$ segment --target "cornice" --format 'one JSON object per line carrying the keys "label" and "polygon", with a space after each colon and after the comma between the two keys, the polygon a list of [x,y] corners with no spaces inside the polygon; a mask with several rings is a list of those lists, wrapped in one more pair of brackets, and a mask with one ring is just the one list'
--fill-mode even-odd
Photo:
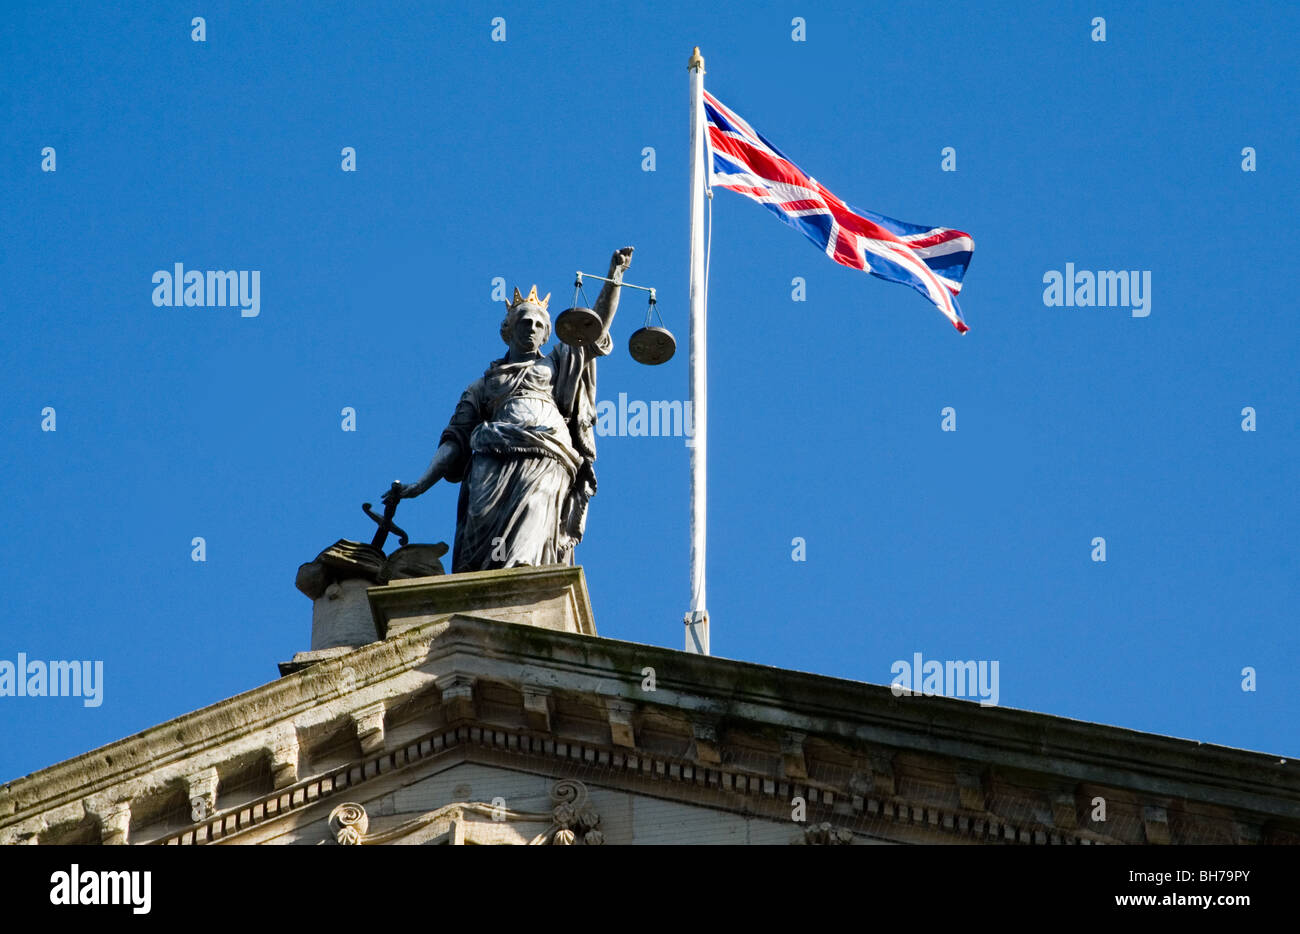
{"label": "cornice", "polygon": [[[907,836],[924,835],[915,842],[936,842],[936,838],[951,837],[954,841],[1049,845],[1086,845],[1104,842],[1098,835],[1085,832],[1072,833],[960,810],[938,808],[900,798],[855,797],[851,790],[814,782],[793,782],[741,769],[701,767],[660,756],[589,743],[566,742],[478,723],[464,723],[430,734],[414,742],[350,764],[217,814],[184,830],[151,842],[155,845],[199,845],[251,843],[250,835],[264,836],[278,823],[301,816],[300,827],[355,799],[368,800],[385,793],[397,782],[418,780],[413,773],[434,763],[442,767],[468,762],[518,769],[552,777],[581,775],[587,782],[598,781],[603,787],[705,807],[717,811],[788,822],[790,797],[804,797],[810,807],[808,821],[791,823],[792,843],[798,835],[830,823],[858,825],[856,835],[888,841],[891,831]],[[460,807],[492,808],[490,804],[461,802]],[[513,815],[513,819],[539,820],[545,815]],[[411,819],[416,824],[430,815]]]}
{"label": "cornice", "polygon": [[[585,698],[606,712],[624,751],[634,739],[634,721],[639,712],[657,712],[693,723],[695,767],[717,765],[718,725],[735,724],[781,736],[792,733],[853,748],[919,751],[984,766],[1130,789],[1152,796],[1187,799],[1292,820],[1300,817],[1300,780],[1294,764],[1270,756],[1040,714],[939,697],[894,696],[889,688],[655,647],[456,614],[416,625],[376,642],[18,780],[0,788],[0,829],[97,796],[124,797],[131,782],[165,783],[241,743],[269,743],[270,733],[296,729],[309,719],[360,711],[373,742],[382,742],[384,713],[410,696],[435,688],[460,704],[473,696],[447,690],[457,678],[502,683],[532,694],[528,715],[545,725],[549,691]],[[642,691],[642,672],[648,667],[656,671],[655,691]],[[798,770],[802,752],[793,747],[788,767]]]}

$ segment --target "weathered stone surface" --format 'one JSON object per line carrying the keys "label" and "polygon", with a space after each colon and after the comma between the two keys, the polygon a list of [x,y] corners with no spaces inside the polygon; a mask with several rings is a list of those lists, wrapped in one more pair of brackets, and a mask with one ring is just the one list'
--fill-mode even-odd
{"label": "weathered stone surface", "polygon": [[523,690],[524,710],[527,721],[530,727],[540,732],[550,732],[552,704],[550,690],[533,686],[525,686]]}
{"label": "weathered stone surface", "polygon": [[381,634],[424,623],[452,613],[467,614],[565,632],[596,635],[594,620],[581,567],[555,566],[534,568],[528,567],[464,573],[432,578],[395,581],[382,588],[371,588],[368,592],[376,627]]}
{"label": "weathered stone surface", "polygon": [[372,583],[364,579],[355,578],[329,584],[322,596],[313,601],[311,649],[316,650],[364,645],[379,638],[367,595]]}
{"label": "weathered stone surface", "polygon": [[[579,820],[580,810],[553,828],[556,842],[619,844],[659,842],[816,843],[921,842],[1053,844],[1184,842],[1290,843],[1300,841],[1300,769],[1276,757],[940,697],[894,697],[889,687],[857,683],[452,611],[445,591],[429,590],[434,604],[421,606],[419,581],[398,601],[404,617],[429,620],[388,627],[387,638],[331,656],[273,682],[0,787],[0,843],[328,843],[339,839],[329,815],[343,803],[359,804],[367,815],[364,841],[416,822],[461,827],[461,842],[496,840],[491,809],[505,807],[514,834],[542,833],[554,820],[532,831],[525,816],[553,814],[549,791],[565,778],[583,781],[598,822]],[[511,569],[499,590],[537,587],[539,569]],[[1094,796],[1108,802],[1104,824],[1087,819]],[[794,796],[806,800],[806,822],[791,821]],[[647,665],[659,673],[655,691],[642,690]],[[580,573],[573,575],[571,599],[586,601]],[[423,842],[456,842],[441,831]]]}

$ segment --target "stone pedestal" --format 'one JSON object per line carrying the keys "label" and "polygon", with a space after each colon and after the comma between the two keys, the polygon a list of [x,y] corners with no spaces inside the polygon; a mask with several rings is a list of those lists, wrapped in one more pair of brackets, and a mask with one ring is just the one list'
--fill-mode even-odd
{"label": "stone pedestal", "polygon": [[324,550],[312,561],[299,566],[294,585],[313,601],[313,622],[310,651],[297,653],[291,661],[279,664],[280,673],[286,675],[381,639],[367,596],[367,588],[403,578],[425,579],[445,574],[440,559],[449,549],[445,543],[404,544],[388,556],[377,545],[341,539]]}
{"label": "stone pedestal", "polygon": [[311,650],[295,654],[292,660],[278,665],[283,676],[435,619],[456,613],[564,632],[593,636],[597,633],[581,566],[551,565],[399,579],[378,585],[361,578],[333,582],[314,599]]}
{"label": "stone pedestal", "polygon": [[313,601],[311,649],[315,651],[343,646],[355,647],[375,641],[379,638],[366,592],[373,584],[367,580],[355,578],[331,584],[322,595]]}
{"label": "stone pedestal", "polygon": [[595,636],[596,632],[584,576],[581,566],[554,565],[539,567],[521,567],[392,581],[386,586],[370,588],[367,592],[373,613],[374,625],[381,637],[451,614],[458,613],[559,631]]}

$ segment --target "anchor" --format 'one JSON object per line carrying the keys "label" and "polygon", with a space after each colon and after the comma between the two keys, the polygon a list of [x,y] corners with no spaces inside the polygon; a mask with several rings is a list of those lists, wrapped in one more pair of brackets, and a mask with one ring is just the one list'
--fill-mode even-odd
{"label": "anchor", "polygon": [[392,522],[399,500],[398,495],[402,486],[401,481],[394,481],[390,489],[394,494],[392,501],[386,504],[382,516],[377,515],[371,510],[372,503],[363,503],[362,508],[366,515],[377,523],[378,527],[371,543],[372,548],[379,549],[382,554],[384,545],[390,532],[397,535],[401,547],[407,546],[409,538],[406,532]]}
{"label": "anchor", "polygon": [[[377,529],[370,544],[341,539],[321,552],[314,561],[300,565],[295,583],[299,590],[314,600],[324,595],[331,584],[356,578],[380,585],[396,579],[440,575],[445,573],[439,559],[448,552],[446,543],[410,544],[408,534],[393,522],[398,502],[395,496],[393,501],[385,504],[383,515],[376,514],[368,502],[362,504],[363,512],[376,523]],[[384,546],[390,534],[397,536],[400,547],[389,555],[385,555]],[[397,492],[403,484],[394,480],[391,489]]]}

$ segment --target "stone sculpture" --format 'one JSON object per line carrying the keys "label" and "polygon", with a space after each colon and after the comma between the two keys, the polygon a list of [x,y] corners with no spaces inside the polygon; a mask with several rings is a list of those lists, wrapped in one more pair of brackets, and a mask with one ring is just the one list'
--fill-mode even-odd
{"label": "stone sculpture", "polygon": [[613,349],[608,328],[617,310],[623,274],[630,264],[633,247],[624,247],[611,257],[608,279],[594,305],[603,329],[596,340],[575,346],[558,342],[548,355],[541,352],[552,332],[548,308],[550,295],[539,299],[535,285],[525,298],[516,288],[499,331],[508,348],[462,395],[427,470],[419,480],[384,492],[385,505],[422,494],[440,479],[461,483],[453,555],[453,572],[572,563],[574,550],[584,533],[588,502],[594,494],[596,360]]}

